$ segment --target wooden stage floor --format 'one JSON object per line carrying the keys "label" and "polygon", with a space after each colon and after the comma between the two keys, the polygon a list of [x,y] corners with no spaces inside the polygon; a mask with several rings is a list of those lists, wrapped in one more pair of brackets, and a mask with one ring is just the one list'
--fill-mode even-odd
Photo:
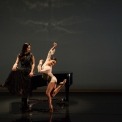
{"label": "wooden stage floor", "polygon": [[53,113],[49,113],[48,111],[48,107],[47,98],[44,93],[34,93],[29,99],[29,103],[33,104],[30,111],[25,112],[21,112],[20,108],[21,104],[20,102],[21,100],[19,96],[13,96],[11,95],[7,92],[0,92],[0,121],[3,122],[52,122],[101,122],[122,122],[122,93],[110,92],[71,92],[69,95],[69,102],[62,102],[62,99],[64,95],[64,93],[60,92],[53,100],[54,107],[54,111]]}

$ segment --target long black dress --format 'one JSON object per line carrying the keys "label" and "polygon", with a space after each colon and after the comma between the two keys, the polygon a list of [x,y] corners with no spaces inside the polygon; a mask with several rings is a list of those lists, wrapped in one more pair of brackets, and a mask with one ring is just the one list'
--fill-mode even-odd
{"label": "long black dress", "polygon": [[19,61],[19,69],[18,67],[16,71],[11,71],[8,76],[5,82],[4,87],[7,87],[10,93],[14,95],[18,95],[22,96],[22,103],[24,100],[25,107],[27,104],[27,98],[30,94],[31,80],[31,76],[30,78],[29,74],[31,70],[32,62],[32,58],[33,54],[31,53],[27,53],[29,54],[26,54],[22,56],[19,55],[21,54],[18,55]]}

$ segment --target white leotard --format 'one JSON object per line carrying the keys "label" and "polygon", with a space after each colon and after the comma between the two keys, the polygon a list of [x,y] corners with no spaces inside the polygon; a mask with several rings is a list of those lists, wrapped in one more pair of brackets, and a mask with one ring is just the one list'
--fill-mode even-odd
{"label": "white leotard", "polygon": [[51,77],[51,81],[49,82],[57,82],[57,78],[53,75],[52,70],[52,66],[44,65],[43,64],[41,72],[44,73],[45,73]]}

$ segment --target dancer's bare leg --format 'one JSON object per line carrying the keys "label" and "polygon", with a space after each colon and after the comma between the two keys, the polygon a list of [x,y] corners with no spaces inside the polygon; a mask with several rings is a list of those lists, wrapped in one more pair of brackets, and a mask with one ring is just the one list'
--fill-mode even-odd
{"label": "dancer's bare leg", "polygon": [[66,83],[66,79],[65,79],[61,82],[60,82],[58,86],[56,87],[58,88],[55,88],[52,94],[52,97],[54,97],[61,89],[65,84]]}
{"label": "dancer's bare leg", "polygon": [[46,94],[48,98],[48,100],[50,112],[53,112],[53,108],[52,101],[51,91],[55,88],[55,83],[54,82],[50,82],[47,87],[46,92]]}

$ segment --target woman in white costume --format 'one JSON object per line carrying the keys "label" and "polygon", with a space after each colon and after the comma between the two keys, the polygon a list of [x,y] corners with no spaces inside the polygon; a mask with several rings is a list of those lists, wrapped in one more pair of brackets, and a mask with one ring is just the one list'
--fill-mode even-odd
{"label": "woman in white costume", "polygon": [[60,83],[57,87],[56,84],[57,86],[57,78],[53,75],[52,71],[52,67],[56,64],[57,61],[56,58],[53,57],[52,59],[52,55],[54,55],[56,47],[57,47],[57,43],[54,42],[52,47],[49,51],[46,59],[44,63],[43,64],[43,59],[40,60],[37,69],[38,67],[38,72],[42,73],[43,78],[47,78],[45,79],[49,81],[46,91],[46,94],[48,98],[49,104],[50,113],[51,112],[53,112],[52,97],[54,97],[60,90],[64,85],[66,83],[66,79],[65,79],[61,82]]}

